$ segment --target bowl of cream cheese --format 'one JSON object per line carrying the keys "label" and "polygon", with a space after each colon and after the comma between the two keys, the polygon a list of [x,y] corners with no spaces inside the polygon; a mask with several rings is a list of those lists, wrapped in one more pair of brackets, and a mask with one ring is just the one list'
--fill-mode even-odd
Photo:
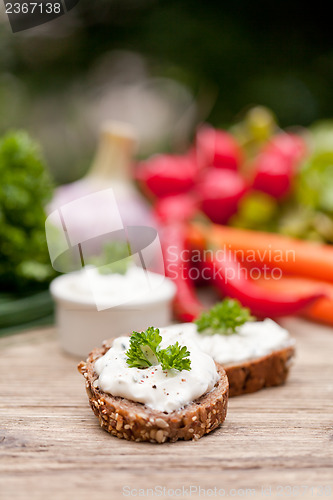
{"label": "bowl of cream cheese", "polygon": [[95,266],[86,266],[80,270],[59,276],[51,282],[50,291],[56,305],[56,322],[61,346],[68,353],[85,358],[96,345],[100,345],[104,340],[128,334],[135,330],[144,330],[152,325],[167,326],[172,320],[172,303],[176,290],[175,284],[168,278],[160,274],[149,271],[141,267],[133,265],[129,267],[124,274],[113,273],[103,274]]}

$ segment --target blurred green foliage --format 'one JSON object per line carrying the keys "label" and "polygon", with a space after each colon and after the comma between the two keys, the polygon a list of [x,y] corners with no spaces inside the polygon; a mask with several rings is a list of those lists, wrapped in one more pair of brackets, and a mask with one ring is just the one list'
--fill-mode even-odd
{"label": "blurred green foliage", "polygon": [[45,206],[52,194],[52,185],[37,144],[23,130],[14,132],[9,132],[0,139],[0,286],[2,291],[23,291],[29,287],[29,290],[45,285],[54,274],[50,261],[46,242],[45,229]]}

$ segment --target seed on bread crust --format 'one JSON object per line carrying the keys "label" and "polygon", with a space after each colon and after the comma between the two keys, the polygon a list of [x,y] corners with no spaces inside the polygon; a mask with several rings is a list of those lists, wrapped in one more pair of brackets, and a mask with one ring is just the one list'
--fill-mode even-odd
{"label": "seed on bread crust", "polygon": [[81,362],[78,366],[78,370],[85,376],[87,384],[86,388],[90,405],[94,413],[98,417],[101,427],[111,434],[121,438],[138,442],[143,441],[148,441],[156,443],[173,442],[179,439],[190,440],[195,440],[212,431],[222,424],[226,417],[228,397],[228,380],[224,369],[216,363],[217,370],[220,377],[213,390],[187,405],[182,409],[167,413],[158,411],[141,404],[119,397],[115,397],[100,390],[94,383],[98,377],[94,370],[94,361],[105,354],[111,345],[106,341],[101,348],[94,349],[90,354],[86,362]]}

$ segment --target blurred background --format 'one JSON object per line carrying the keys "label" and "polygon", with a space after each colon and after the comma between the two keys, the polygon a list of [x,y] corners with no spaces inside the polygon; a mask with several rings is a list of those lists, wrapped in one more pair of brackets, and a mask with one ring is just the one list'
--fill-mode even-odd
{"label": "blurred background", "polygon": [[0,133],[12,127],[24,127],[40,141],[49,167],[56,181],[62,183],[76,179],[87,170],[95,145],[97,129],[101,120],[114,117],[133,122],[140,132],[141,143],[139,153],[143,155],[172,146],[182,148],[182,141],[189,141],[197,123],[206,120],[218,127],[229,126],[245,109],[254,104],[263,104],[273,111],[282,127],[297,125],[308,126],[318,120],[333,117],[332,83],[333,79],[333,36],[329,18],[322,11],[300,2],[286,4],[259,2],[230,2],[131,0],[101,0],[96,4],[87,0],[80,0],[76,7],[66,15],[40,27],[13,35],[2,5],[0,11]]}
{"label": "blurred background", "polygon": [[[67,15],[39,27],[13,34],[2,3],[0,9],[0,280],[2,294],[0,298],[0,326],[3,332],[14,331],[18,322],[25,325],[40,319],[50,321],[52,305],[45,291],[54,274],[51,268],[45,240],[45,206],[52,200],[55,187],[78,180],[87,173],[93,161],[101,126],[106,120],[116,120],[132,124],[139,138],[135,154],[138,162],[156,153],[186,153],[195,140],[198,126],[203,123],[231,132],[250,156],[258,152],[251,144],[258,139],[258,147],[277,130],[296,132],[306,139],[311,136],[311,145],[291,189],[281,197],[267,190],[261,179],[227,222],[238,227],[275,231],[302,238],[333,243],[333,102],[332,95],[333,73],[333,36],[330,18],[323,10],[303,3],[232,2],[132,0],[81,0]],[[31,295],[31,289],[38,295],[33,308],[31,301],[22,305],[26,313],[19,321],[13,317],[18,305],[11,300]],[[260,128],[264,121],[263,137],[248,137],[244,127]],[[253,120],[252,109],[260,110]]]}

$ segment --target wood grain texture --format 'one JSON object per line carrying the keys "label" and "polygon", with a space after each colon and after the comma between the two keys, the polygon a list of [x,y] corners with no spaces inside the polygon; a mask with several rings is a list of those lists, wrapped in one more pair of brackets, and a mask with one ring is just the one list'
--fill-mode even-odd
{"label": "wood grain texture", "polygon": [[[103,431],[88,405],[83,378],[76,370],[77,360],[62,353],[58,345],[55,332],[51,328],[0,339],[0,378],[0,499],[102,499],[139,498],[139,489],[161,487],[159,498],[222,498],[224,489],[226,496],[237,498],[333,498],[333,329],[294,319],[288,319],[283,322],[297,339],[297,356],[286,385],[229,400],[228,417],[221,428],[196,442],[181,442],[159,445],[129,442],[115,438]],[[300,486],[300,495],[290,495],[289,489],[279,490],[279,486]],[[332,486],[331,497],[328,490],[320,491],[319,486]],[[145,498],[153,498],[152,491],[148,490]],[[173,493],[167,489],[186,488]],[[124,496],[134,489],[131,496]]]}

